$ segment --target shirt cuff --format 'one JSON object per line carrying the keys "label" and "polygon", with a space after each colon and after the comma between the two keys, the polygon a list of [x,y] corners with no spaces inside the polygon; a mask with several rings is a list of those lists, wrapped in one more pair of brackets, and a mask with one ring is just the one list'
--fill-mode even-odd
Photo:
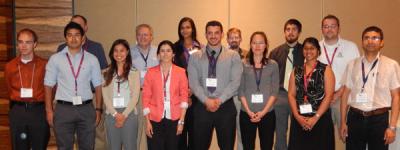
{"label": "shirt cuff", "polygon": [[182,102],[180,106],[181,108],[186,109],[188,108],[188,103],[186,102]]}
{"label": "shirt cuff", "polygon": [[150,109],[148,108],[144,108],[143,111],[143,115],[145,116],[149,114],[150,113]]}

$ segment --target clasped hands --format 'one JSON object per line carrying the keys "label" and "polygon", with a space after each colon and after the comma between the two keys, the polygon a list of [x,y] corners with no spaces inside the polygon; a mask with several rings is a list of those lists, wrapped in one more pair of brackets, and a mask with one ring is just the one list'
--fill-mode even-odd
{"label": "clasped hands", "polygon": [[299,115],[298,114],[296,118],[295,116],[296,119],[303,129],[303,130],[307,131],[311,131],[312,130],[314,126],[317,122],[319,118],[315,116],[311,117],[307,117]]}
{"label": "clasped hands", "polygon": [[206,109],[211,112],[215,112],[219,109],[221,102],[221,100],[217,98],[208,98],[205,102]]}

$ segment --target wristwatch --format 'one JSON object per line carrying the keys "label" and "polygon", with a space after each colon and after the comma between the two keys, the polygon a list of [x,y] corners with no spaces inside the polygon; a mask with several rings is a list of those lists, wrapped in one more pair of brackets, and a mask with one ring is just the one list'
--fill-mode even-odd
{"label": "wristwatch", "polygon": [[178,125],[184,125],[184,121],[179,120],[178,123]]}

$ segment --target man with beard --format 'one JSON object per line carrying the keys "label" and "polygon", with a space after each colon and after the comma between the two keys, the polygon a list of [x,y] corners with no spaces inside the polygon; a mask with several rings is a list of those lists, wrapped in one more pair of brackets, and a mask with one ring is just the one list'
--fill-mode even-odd
{"label": "man with beard", "polygon": [[304,57],[302,51],[302,45],[298,41],[299,36],[302,30],[302,24],[298,20],[294,19],[289,19],[284,26],[284,34],[286,42],[273,50],[270,55],[270,58],[274,60],[278,63],[279,68],[280,88],[279,92],[275,106],[276,122],[276,135],[275,150],[287,150],[287,136],[288,122],[288,118],[290,114],[290,108],[288,102],[288,88],[290,75],[292,71],[295,66],[302,66],[304,63]]}
{"label": "man with beard", "polygon": [[240,47],[241,41],[242,41],[241,30],[237,28],[230,28],[227,33],[227,42],[229,46],[229,48],[239,53],[239,54],[241,58],[242,59],[246,57],[248,51]]}
{"label": "man with beard", "polygon": [[[350,41],[344,39],[339,36],[340,28],[340,24],[339,20],[336,16],[332,15],[328,15],[322,19],[321,29],[323,36],[323,40],[320,41],[321,53],[318,59],[321,62],[330,65],[334,73],[335,77],[335,91],[334,96],[331,103],[332,115],[333,121],[336,126],[337,130],[340,126],[340,98],[343,92],[342,85],[338,82],[340,82],[345,70],[346,65],[352,60],[359,57],[359,52],[356,44]],[[343,147],[343,145],[336,145],[336,147]],[[337,144],[341,144],[340,142],[336,142]]]}

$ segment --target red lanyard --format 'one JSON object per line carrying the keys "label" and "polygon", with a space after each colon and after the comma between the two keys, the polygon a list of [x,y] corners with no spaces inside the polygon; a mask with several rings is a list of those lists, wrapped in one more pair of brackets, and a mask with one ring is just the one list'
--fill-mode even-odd
{"label": "red lanyard", "polygon": [[333,61],[338,48],[339,47],[336,47],[333,54],[331,59],[330,60],[325,46],[324,44],[324,47],[325,55],[329,65],[332,66]]}
{"label": "red lanyard", "polygon": [[313,66],[312,70],[307,74],[306,73],[306,64],[304,64],[303,82],[304,86],[304,100],[307,104],[308,103],[307,94],[309,82],[311,79],[313,73],[316,67],[317,63],[317,61]]}
{"label": "red lanyard", "polygon": [[71,69],[75,80],[75,94],[77,97],[77,88],[78,84],[77,83],[77,79],[79,75],[80,71],[84,58],[84,51],[82,51],[82,55],[79,66],[78,65],[78,70],[76,74],[75,71],[69,56],[67,52],[66,55]]}
{"label": "red lanyard", "polygon": [[164,82],[164,87],[163,85],[164,89],[164,100],[167,101],[167,97],[166,93],[167,95],[166,91],[167,85],[166,86],[169,76],[169,71],[166,76],[163,74]]}

